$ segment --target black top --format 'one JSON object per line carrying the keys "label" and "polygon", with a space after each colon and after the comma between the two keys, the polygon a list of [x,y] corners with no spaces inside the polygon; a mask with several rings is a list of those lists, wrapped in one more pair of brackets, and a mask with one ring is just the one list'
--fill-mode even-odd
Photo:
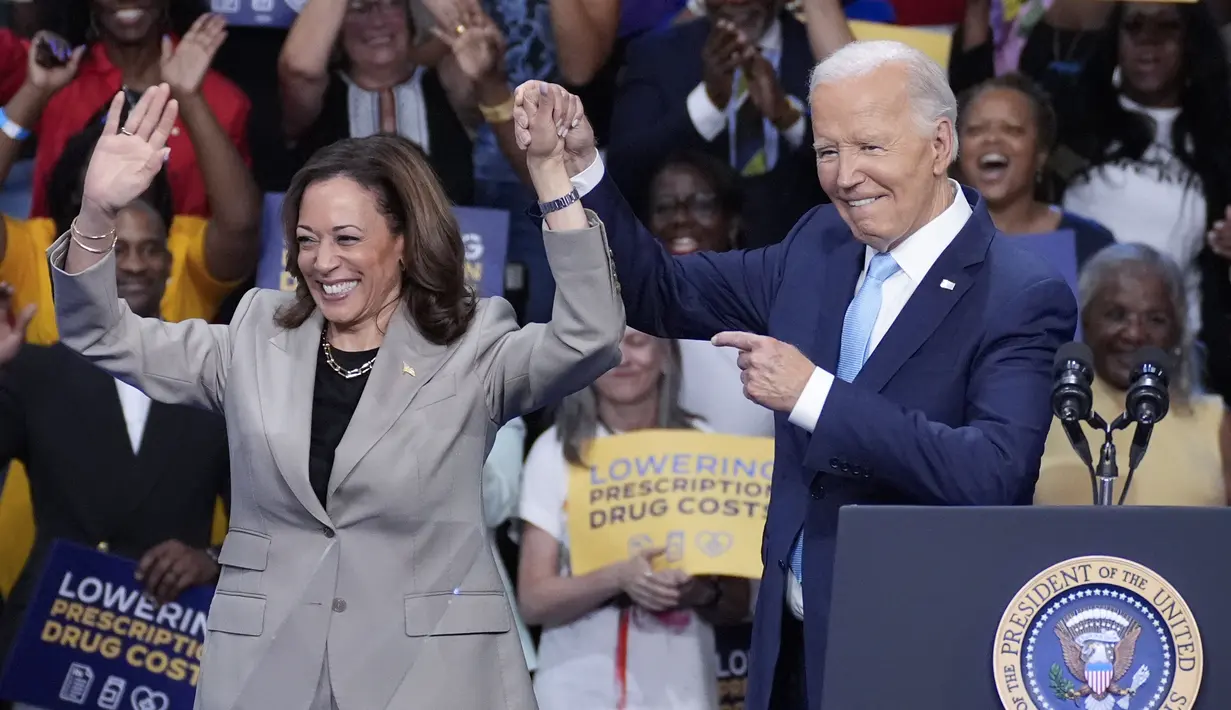
{"label": "black top", "polygon": [[[309,475],[311,485],[319,501],[324,506],[336,450],[346,431],[359,402],[370,373],[347,379],[331,368],[321,347],[318,358],[313,397],[309,457]],[[333,348],[331,352],[336,363],[345,370],[357,369],[377,355],[377,349],[359,352],[347,352]]]}

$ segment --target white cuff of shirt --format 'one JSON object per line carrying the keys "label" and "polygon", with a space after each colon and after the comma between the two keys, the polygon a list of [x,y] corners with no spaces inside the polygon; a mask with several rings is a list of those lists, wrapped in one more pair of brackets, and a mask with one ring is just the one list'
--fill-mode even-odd
{"label": "white cuff of shirt", "polygon": [[605,175],[605,168],[601,155],[597,155],[592,163],[579,173],[571,178],[571,183],[573,187],[577,192],[579,197],[583,197],[597,187],[599,183]]}
{"label": "white cuff of shirt", "polygon": [[789,422],[807,431],[812,434],[821,414],[834,380],[834,376],[817,366],[812,374],[789,416]]}
{"label": "white cuff of shirt", "polygon": [[782,132],[782,135],[791,147],[791,148],[796,149],[800,148],[804,140],[806,124],[805,125],[806,115],[805,107],[799,100],[792,96],[788,96],[787,100],[800,114],[796,122]]}
{"label": "white cuff of shirt", "polygon": [[727,117],[723,109],[716,106],[709,97],[703,83],[697,85],[688,95],[686,103],[688,114],[699,135],[707,141],[712,141],[720,135],[727,126]]}

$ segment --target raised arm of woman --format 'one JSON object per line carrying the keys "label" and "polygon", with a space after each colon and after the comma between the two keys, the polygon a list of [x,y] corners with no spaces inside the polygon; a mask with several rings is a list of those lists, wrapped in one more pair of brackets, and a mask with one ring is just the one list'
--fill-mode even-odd
{"label": "raised arm of woman", "polygon": [[61,341],[115,377],[133,385],[155,400],[221,411],[233,337],[257,292],[252,290],[239,305],[230,328],[195,319],[173,324],[135,315],[117,295],[115,245],[115,216],[119,210],[146,191],[169,153],[165,145],[178,113],[165,83],[147,90],[120,128],[119,118],[125,95],[119,92],[111,103],[103,134],[96,146],[85,176],[81,211],[68,231],[49,248],[56,312]]}
{"label": "raised arm of woman", "polygon": [[316,121],[322,111],[322,102],[329,80],[328,65],[344,21],[349,0],[310,0],[303,8],[293,23],[283,43],[278,62],[278,71],[284,135],[291,140],[296,140]]}
{"label": "raised arm of woman", "polygon": [[594,214],[584,211],[563,164],[563,135],[581,113],[580,103],[557,87],[545,85],[540,108],[530,123],[525,140],[529,171],[545,218],[544,237],[547,255],[557,286],[551,322],[518,328],[512,307],[504,300],[493,300],[480,316],[481,336],[475,369],[483,376],[492,420],[501,423],[583,388],[621,360],[620,345],[625,325],[624,307],[602,224]]}

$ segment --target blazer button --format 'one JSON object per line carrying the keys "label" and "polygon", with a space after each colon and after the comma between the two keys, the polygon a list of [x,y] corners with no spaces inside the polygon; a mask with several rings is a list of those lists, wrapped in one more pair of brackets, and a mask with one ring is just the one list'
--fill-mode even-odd
{"label": "blazer button", "polygon": [[844,473],[850,473],[851,467],[848,462],[843,461],[840,465],[840,470]]}
{"label": "blazer button", "polygon": [[840,462],[836,457],[829,459],[829,464],[831,468],[835,470],[839,470]]}
{"label": "blazer button", "polygon": [[345,600],[341,598],[336,598],[333,600],[332,607],[333,611],[337,613],[342,613],[347,609],[347,604]]}
{"label": "blazer button", "polygon": [[322,529],[324,536],[331,539],[335,537],[335,533],[333,529],[326,527]]}

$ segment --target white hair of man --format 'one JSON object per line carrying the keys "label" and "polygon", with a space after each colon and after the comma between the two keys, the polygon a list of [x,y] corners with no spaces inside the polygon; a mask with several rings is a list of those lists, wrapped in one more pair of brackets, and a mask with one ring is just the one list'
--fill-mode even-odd
{"label": "white hair of man", "polygon": [[895,63],[904,65],[908,72],[911,103],[922,132],[932,132],[941,118],[949,120],[953,150],[950,162],[957,160],[958,152],[957,118],[958,114],[957,99],[950,85],[945,70],[924,53],[903,43],[889,40],[850,42],[815,65],[811,73],[809,91],[811,97],[818,85],[864,76],[885,65]]}

